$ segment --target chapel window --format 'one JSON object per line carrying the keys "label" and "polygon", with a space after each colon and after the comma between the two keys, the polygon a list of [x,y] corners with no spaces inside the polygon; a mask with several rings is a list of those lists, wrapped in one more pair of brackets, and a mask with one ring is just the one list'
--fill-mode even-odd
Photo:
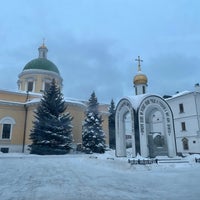
{"label": "chapel window", "polygon": [[143,94],[145,94],[146,93],[145,88],[145,86],[142,86]]}
{"label": "chapel window", "polygon": [[137,87],[135,87],[135,94],[137,95],[138,94]]}
{"label": "chapel window", "polygon": [[179,103],[179,111],[180,113],[184,113],[184,107],[182,102],[180,105]]}
{"label": "chapel window", "polygon": [[181,125],[182,131],[186,131],[186,126],[185,122],[181,122]]}
{"label": "chapel window", "polygon": [[183,150],[189,150],[188,138],[187,140],[187,138],[183,138],[182,141],[183,146]]}

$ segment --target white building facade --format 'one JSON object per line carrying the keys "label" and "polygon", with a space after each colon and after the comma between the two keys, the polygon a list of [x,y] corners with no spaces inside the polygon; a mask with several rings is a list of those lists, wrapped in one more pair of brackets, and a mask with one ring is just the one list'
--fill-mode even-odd
{"label": "white building facade", "polygon": [[172,110],[174,118],[175,131],[176,137],[177,148],[177,152],[184,153],[200,153],[200,99],[199,84],[197,84],[196,87],[196,91],[192,92],[185,91],[185,92],[178,93],[170,98],[166,99]]}

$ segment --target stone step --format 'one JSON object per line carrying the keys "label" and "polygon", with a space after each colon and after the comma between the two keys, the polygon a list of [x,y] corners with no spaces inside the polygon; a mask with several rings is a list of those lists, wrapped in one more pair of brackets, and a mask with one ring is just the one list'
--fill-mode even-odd
{"label": "stone step", "polygon": [[189,161],[185,160],[158,160],[158,164],[172,163],[189,163]]}

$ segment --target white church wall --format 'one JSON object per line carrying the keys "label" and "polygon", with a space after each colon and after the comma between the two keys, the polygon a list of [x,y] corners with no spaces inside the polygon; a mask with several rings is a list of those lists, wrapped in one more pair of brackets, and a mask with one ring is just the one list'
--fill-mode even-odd
{"label": "white church wall", "polygon": [[176,138],[177,146],[177,152],[180,153],[200,153],[200,139],[196,137],[192,137],[194,136],[190,137],[187,137],[188,141],[188,149],[184,149],[183,142],[183,137],[178,137]]}
{"label": "white church wall", "polygon": [[[176,136],[177,150],[178,152],[187,153],[200,153],[199,134],[199,113],[198,115],[200,108],[200,97],[199,93],[188,92],[188,93],[176,96],[167,100],[173,112],[174,118],[175,132]],[[188,141],[188,149],[184,149],[183,144],[183,140],[185,139],[189,140]],[[180,113],[180,104],[183,104],[184,111]]]}

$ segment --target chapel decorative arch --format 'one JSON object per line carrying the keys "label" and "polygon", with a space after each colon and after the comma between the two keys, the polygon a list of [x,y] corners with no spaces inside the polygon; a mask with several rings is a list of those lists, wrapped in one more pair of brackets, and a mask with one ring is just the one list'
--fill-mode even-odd
{"label": "chapel decorative arch", "polygon": [[[122,99],[118,104],[116,108],[115,122],[116,126],[116,156],[123,157],[127,156],[127,152],[126,149],[127,147],[131,147],[132,154],[134,157],[136,153],[135,150],[135,129],[134,131],[135,123],[134,124],[135,116],[135,112],[130,101],[127,99]],[[128,128],[125,126],[129,126],[128,130],[128,135],[126,131],[127,129]],[[129,125],[126,123],[128,117]]]}
{"label": "chapel decorative arch", "polygon": [[151,95],[143,99],[138,109],[138,121],[139,125],[140,145],[140,152],[142,156],[147,157],[153,157],[161,155],[167,155],[170,157],[174,157],[176,154],[176,148],[174,128],[173,119],[173,115],[171,109],[165,100],[160,97],[155,95]]}

